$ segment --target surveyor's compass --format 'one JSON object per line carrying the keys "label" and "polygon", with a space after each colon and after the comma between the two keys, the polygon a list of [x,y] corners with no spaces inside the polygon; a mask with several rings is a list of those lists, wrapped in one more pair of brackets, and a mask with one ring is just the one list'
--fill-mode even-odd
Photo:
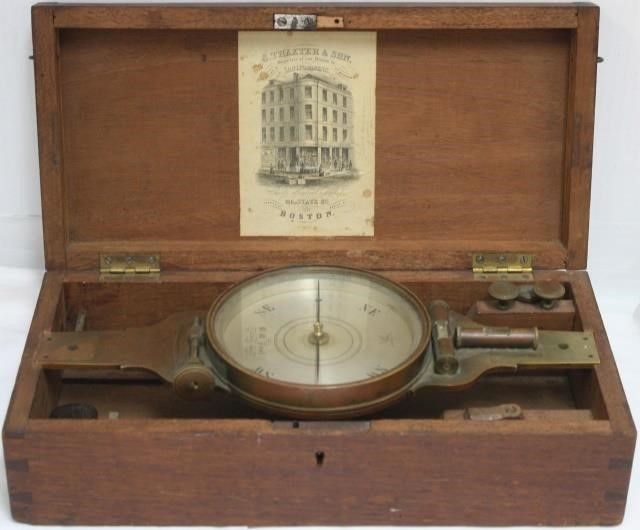
{"label": "surveyor's compass", "polygon": [[511,371],[523,368],[558,368],[588,366],[599,362],[593,336],[588,332],[541,331],[536,328],[487,328],[452,311],[444,301],[431,302],[428,312],[418,298],[406,288],[379,275],[360,270],[325,266],[301,266],[278,269],[258,274],[230,288],[214,302],[208,313],[197,311],[177,313],[152,326],[114,331],[56,332],[46,335],[39,345],[35,362],[47,369],[87,369],[148,370],[167,382],[185,399],[214,399],[215,389],[229,392],[260,408],[279,415],[308,419],[353,417],[375,412],[424,387],[462,388],[469,385],[489,371]]}

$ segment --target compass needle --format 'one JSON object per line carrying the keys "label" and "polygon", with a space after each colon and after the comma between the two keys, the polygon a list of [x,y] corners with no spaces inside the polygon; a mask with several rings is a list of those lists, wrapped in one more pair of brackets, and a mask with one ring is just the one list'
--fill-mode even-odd
{"label": "compass needle", "polygon": [[314,334],[316,338],[316,354],[315,377],[315,381],[317,385],[319,383],[320,375],[320,347],[322,335],[323,334],[321,321],[320,320],[320,304],[321,300],[320,295],[320,280],[317,280],[316,310],[316,321],[315,325]]}

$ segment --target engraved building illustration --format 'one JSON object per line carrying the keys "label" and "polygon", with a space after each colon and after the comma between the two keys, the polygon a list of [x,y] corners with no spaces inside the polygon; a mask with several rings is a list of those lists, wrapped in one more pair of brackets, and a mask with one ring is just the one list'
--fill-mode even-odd
{"label": "engraved building illustration", "polygon": [[301,75],[294,74],[290,81],[271,80],[263,89],[261,95],[261,174],[284,177],[303,174],[308,177],[343,176],[347,177],[353,175],[353,110],[352,93],[345,84],[334,83],[312,74]]}

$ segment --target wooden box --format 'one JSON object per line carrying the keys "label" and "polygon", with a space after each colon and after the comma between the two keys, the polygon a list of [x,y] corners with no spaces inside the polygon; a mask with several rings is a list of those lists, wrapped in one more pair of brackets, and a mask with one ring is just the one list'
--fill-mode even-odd
{"label": "wooden box", "polygon": [[[16,520],[35,524],[264,525],[592,525],[619,523],[623,519],[636,433],[586,270],[599,8],[583,3],[571,5],[277,6],[36,5],[32,11],[46,272],[4,428],[3,439],[12,514]],[[346,265],[374,270],[405,284],[425,301],[442,297],[460,312],[486,296],[488,283],[471,272],[474,252],[524,252],[533,254],[534,277],[562,281],[577,307],[571,328],[594,331],[602,363],[593,369],[551,374],[488,376],[467,391],[412,399],[374,416],[355,420],[321,422],[277,420],[228,398],[196,404],[181,401],[168,388],[148,378],[83,377],[39,371],[33,361],[34,349],[45,330],[68,330],[81,309],[87,310],[87,330],[151,324],[180,309],[206,309],[223,288],[263,268],[306,263]],[[273,31],[274,13],[313,13],[339,19],[345,30],[377,31],[375,236],[371,237],[241,237],[239,229],[238,146],[238,30]],[[153,282],[143,273],[108,281],[98,272],[101,254],[158,253],[161,271]],[[521,421],[475,422],[449,412],[506,402],[518,402],[526,412]],[[49,419],[56,404],[89,401],[100,411],[98,420]]]}

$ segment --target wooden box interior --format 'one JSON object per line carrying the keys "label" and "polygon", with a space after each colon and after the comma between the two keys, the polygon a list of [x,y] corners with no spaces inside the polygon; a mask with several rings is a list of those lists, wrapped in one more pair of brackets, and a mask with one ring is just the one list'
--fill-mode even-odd
{"label": "wooden box interior", "polygon": [[[454,392],[440,391],[422,392],[387,410],[361,420],[390,419],[443,419],[448,411],[513,403],[520,405],[525,413],[525,420],[568,421],[608,420],[599,382],[593,369],[584,370],[488,375],[471,388]],[[141,372],[89,372],[67,371],[42,373],[30,413],[31,418],[47,419],[55,406],[72,403],[86,403],[97,407],[100,419],[116,418],[123,419],[216,418],[220,419],[273,418],[221,393],[212,402],[192,403],[178,398],[169,386]],[[181,310],[206,310],[223,290],[241,277],[238,273],[225,273],[212,281],[187,274],[182,281],[166,280],[160,283],[102,283],[73,280],[65,281],[59,292],[52,329],[58,331],[73,329],[76,316],[82,310],[87,311],[86,330],[102,330],[151,325]],[[423,273],[392,273],[390,277],[398,279],[418,295],[425,304],[434,299],[447,299],[454,310],[465,314],[477,300],[486,299],[488,283],[462,277],[449,279],[425,278]],[[563,282],[569,294],[573,298],[572,277],[566,273],[545,273]],[[577,303],[576,318],[564,330],[583,330],[582,318]]]}

